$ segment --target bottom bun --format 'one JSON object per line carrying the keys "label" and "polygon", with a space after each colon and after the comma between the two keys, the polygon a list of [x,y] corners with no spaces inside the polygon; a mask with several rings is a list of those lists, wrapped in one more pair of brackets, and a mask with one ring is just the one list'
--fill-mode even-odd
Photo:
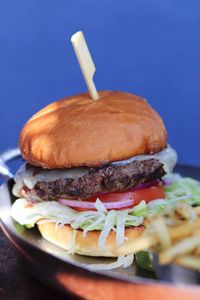
{"label": "bottom bun", "polygon": [[[103,248],[98,247],[98,242],[99,236],[101,231],[98,230],[88,231],[86,237],[83,236],[83,230],[75,230],[69,225],[65,225],[62,227],[56,227],[56,223],[50,222],[48,223],[43,223],[37,224],[39,230],[41,234],[45,239],[54,244],[72,253],[76,253],[82,255],[104,257],[115,257],[119,256],[119,246],[116,245],[116,235],[115,231],[111,231],[109,235],[106,240],[106,242]],[[130,227],[125,229],[125,235],[127,239],[124,243],[124,246],[128,241],[137,239],[142,234],[144,227],[140,226],[138,227]]]}

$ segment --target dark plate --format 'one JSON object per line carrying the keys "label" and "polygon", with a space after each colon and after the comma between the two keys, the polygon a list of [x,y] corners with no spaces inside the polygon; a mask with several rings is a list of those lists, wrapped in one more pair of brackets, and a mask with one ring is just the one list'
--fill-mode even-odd
{"label": "dark plate", "polygon": [[[194,284],[186,281],[187,285],[181,283],[175,280],[169,284],[166,280],[165,276],[159,281],[154,274],[154,273],[142,270],[133,265],[127,269],[118,269],[111,271],[92,271],[88,269],[87,265],[97,263],[110,262],[110,259],[104,259],[87,257],[76,255],[69,255],[63,250],[51,244],[42,238],[36,229],[26,229],[15,222],[9,215],[11,204],[15,199],[10,192],[14,181],[10,180],[0,187],[0,206],[1,226],[5,234],[15,248],[20,254],[29,270],[38,279],[61,292],[66,293],[70,292],[79,297],[86,299],[125,299],[126,297],[144,299],[148,298],[153,299],[157,299],[161,297],[164,299],[170,299],[174,297],[177,299],[199,299],[200,295],[200,288]],[[188,176],[199,179],[200,177],[200,168],[187,166],[177,166],[176,171],[180,172],[183,176]]]}

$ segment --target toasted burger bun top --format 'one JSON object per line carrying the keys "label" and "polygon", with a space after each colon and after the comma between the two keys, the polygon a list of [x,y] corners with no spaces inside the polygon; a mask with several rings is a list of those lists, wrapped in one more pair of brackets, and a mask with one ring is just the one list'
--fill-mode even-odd
{"label": "toasted burger bun top", "polygon": [[155,153],[161,151],[166,145],[166,131],[163,122],[159,116],[144,99],[135,95],[127,93],[110,91],[99,92],[100,98],[97,102],[89,98],[89,93],[64,98],[49,105],[34,115],[25,125],[21,133],[19,141],[19,145],[23,158],[33,165],[40,166],[44,168],[65,168],[81,166],[98,166],[110,162],[127,159],[135,155]]}

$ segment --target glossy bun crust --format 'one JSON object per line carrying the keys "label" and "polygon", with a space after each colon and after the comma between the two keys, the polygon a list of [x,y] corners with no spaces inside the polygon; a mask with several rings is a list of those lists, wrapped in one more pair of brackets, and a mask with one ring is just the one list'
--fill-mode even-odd
{"label": "glossy bun crust", "polygon": [[[66,225],[62,227],[56,227],[56,223],[44,223],[37,225],[40,232],[43,237],[50,242],[66,250],[82,255],[94,256],[103,257],[116,257],[120,255],[119,246],[116,246],[116,233],[112,230],[106,240],[106,243],[103,249],[98,246],[98,242],[99,236],[101,231],[96,230],[96,231],[88,231],[86,237],[83,236],[83,230],[76,230],[75,236],[73,236],[74,231],[70,225]],[[140,237],[143,231],[144,227],[140,226],[141,227],[130,227],[125,229],[125,235],[128,239],[125,244],[136,239]],[[129,254],[128,250],[126,254]]]}
{"label": "glossy bun crust", "polygon": [[83,166],[98,166],[110,162],[127,159],[135,155],[155,153],[160,151],[166,147],[166,131],[163,123],[160,117],[150,106],[145,99],[132,94],[120,92],[106,91],[101,91],[99,101],[92,101],[87,93],[65,98],[49,105],[34,115],[25,125],[21,133],[19,141],[19,145],[23,158],[31,164],[45,168],[65,168]]}

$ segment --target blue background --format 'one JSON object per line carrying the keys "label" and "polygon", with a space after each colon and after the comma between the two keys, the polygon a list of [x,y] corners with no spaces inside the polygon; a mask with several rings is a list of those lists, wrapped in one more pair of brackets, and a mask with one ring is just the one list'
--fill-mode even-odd
{"label": "blue background", "polygon": [[25,121],[34,113],[47,104],[64,96],[82,92],[86,89],[81,73],[70,43],[70,38],[73,33],[79,30],[83,31],[95,62],[97,70],[95,80],[98,89],[106,89],[128,91],[144,96],[162,116],[168,130],[169,141],[176,149],[179,155],[179,162],[200,166],[200,40],[200,0],[169,0],[165,1],[155,0],[78,0],[0,0],[0,134],[1,138],[0,151],[17,144],[17,137]]}

